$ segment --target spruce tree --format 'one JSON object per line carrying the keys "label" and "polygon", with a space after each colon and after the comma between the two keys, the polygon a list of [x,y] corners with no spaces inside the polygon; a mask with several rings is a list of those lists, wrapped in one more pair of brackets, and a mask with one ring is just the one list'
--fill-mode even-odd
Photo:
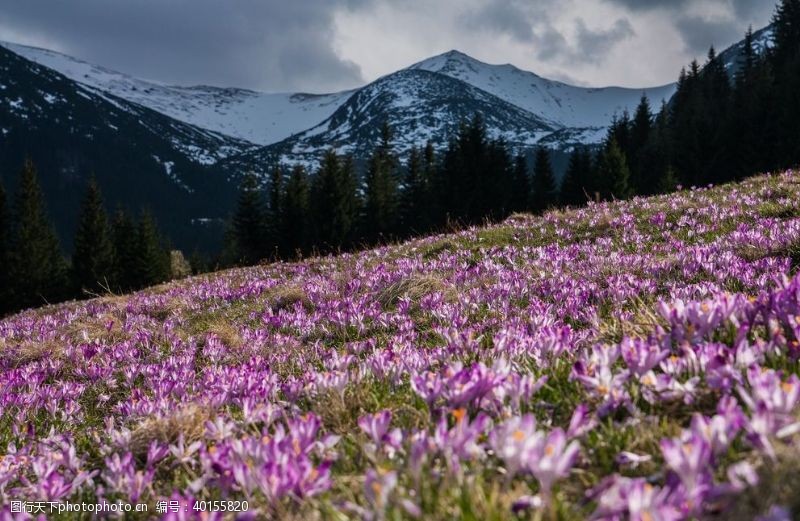
{"label": "spruce tree", "polygon": [[11,234],[11,224],[6,194],[2,183],[0,183],[0,317],[12,309],[11,279],[9,277],[10,264]]}
{"label": "spruce tree", "polygon": [[118,207],[116,211],[111,225],[114,255],[114,273],[115,289],[124,292],[138,289],[142,284],[139,279],[137,265],[137,242],[136,226],[134,222],[122,207]]}
{"label": "spruce tree", "polygon": [[409,235],[419,232],[427,228],[425,202],[427,188],[422,154],[417,147],[412,147],[409,155],[401,197],[400,208],[400,224],[404,232]]}
{"label": "spruce tree", "polygon": [[482,219],[498,220],[507,217],[513,209],[514,189],[514,166],[507,143],[501,138],[489,141],[487,153],[485,171],[479,178],[479,193],[483,196],[479,199],[481,203],[480,210]]}
{"label": "spruce tree", "polygon": [[239,192],[239,196],[231,224],[231,236],[234,262],[246,265],[255,264],[268,254],[266,220],[266,213],[257,177],[253,174],[248,174],[243,178]]}
{"label": "spruce tree", "polygon": [[524,154],[520,154],[515,157],[512,176],[511,210],[515,212],[522,212],[527,210],[531,194],[530,183],[527,160]]}
{"label": "spruce tree", "polygon": [[660,192],[661,181],[668,173],[675,174],[671,161],[671,135],[669,110],[665,101],[655,119],[650,134],[640,156],[640,171],[639,176],[640,186],[636,193],[642,195],[652,195]]}
{"label": "spruce tree", "polygon": [[556,184],[550,160],[550,152],[544,147],[539,147],[536,152],[533,177],[532,182],[532,190],[530,207],[535,212],[541,212],[556,204]]}
{"label": "spruce tree", "polygon": [[606,185],[606,195],[618,199],[627,199],[633,195],[633,191],[630,185],[630,175],[625,155],[613,137],[612,137],[601,154],[598,166],[598,174],[601,180]]}
{"label": "spruce tree", "polygon": [[116,284],[114,280],[114,249],[107,215],[103,205],[101,193],[94,178],[91,178],[80,210],[78,226],[74,241],[74,252],[72,258],[72,267],[73,279],[78,291],[95,293],[113,288]]}
{"label": "spruce tree", "polygon": [[293,168],[285,187],[281,209],[280,224],[282,249],[281,254],[285,259],[307,252],[309,242],[308,231],[309,207],[309,184],[308,177],[304,168],[298,165]]}
{"label": "spruce tree", "polygon": [[331,251],[348,245],[353,235],[359,208],[352,158],[348,157],[340,158],[334,150],[328,150],[323,158],[322,163],[312,183],[311,194],[311,212],[314,247],[324,251]]}
{"label": "spruce tree", "polygon": [[646,193],[648,189],[646,182],[647,175],[644,170],[652,167],[644,161],[645,149],[649,141],[653,122],[653,118],[649,101],[647,97],[643,95],[637,108],[631,124],[629,153],[628,157],[630,165],[631,177],[631,184],[636,193]]}
{"label": "spruce tree", "polygon": [[43,198],[33,163],[27,159],[22,170],[16,195],[10,268],[15,308],[22,308],[59,300],[66,297],[69,292],[67,278],[68,269],[53,228],[47,217]]}
{"label": "spruce tree", "polygon": [[774,157],[771,167],[780,168],[800,166],[800,103],[800,0],[782,0],[778,6],[773,18],[774,34],[774,46],[771,52],[768,64],[774,76],[772,91],[767,109],[772,116],[768,133],[775,143],[773,150]]}
{"label": "spruce tree", "polygon": [[676,190],[679,185],[679,181],[677,176],[674,170],[671,166],[667,166],[665,171],[663,175],[660,179],[658,185],[658,193],[670,193]]}
{"label": "spruce tree", "polygon": [[559,201],[563,204],[571,206],[582,206],[592,197],[593,188],[590,182],[591,176],[591,154],[586,148],[575,148],[571,154],[568,167],[561,187]]}
{"label": "spruce tree", "polygon": [[749,29],[745,38],[734,81],[731,108],[727,116],[725,138],[726,136],[727,179],[739,179],[758,172],[768,170],[775,164],[773,160],[776,153],[772,145],[773,140],[770,134],[770,122],[773,118],[769,111],[770,101],[772,97],[772,83],[766,62],[759,58],[754,47],[752,29]]}
{"label": "spruce tree", "polygon": [[398,204],[397,161],[392,151],[392,133],[388,124],[384,123],[381,133],[381,141],[369,160],[365,182],[365,202],[362,229],[367,240],[372,241],[393,234],[396,230],[398,214]]}
{"label": "spruce tree", "polygon": [[285,173],[282,165],[278,164],[270,171],[267,205],[265,211],[265,250],[269,256],[284,249],[283,245],[281,244],[280,219],[282,212],[284,181]]}
{"label": "spruce tree", "polygon": [[143,287],[150,286],[164,282],[170,278],[170,253],[163,245],[162,238],[158,230],[156,222],[149,212],[143,210],[136,227],[136,248],[135,265],[137,277],[137,287]]}
{"label": "spruce tree", "polygon": [[699,157],[700,169],[701,182],[721,182],[729,179],[729,173],[724,155],[726,133],[725,125],[730,108],[731,89],[729,76],[721,59],[718,58],[713,47],[709,51],[707,61],[700,75],[700,86],[702,98],[702,109],[699,120],[702,151]]}

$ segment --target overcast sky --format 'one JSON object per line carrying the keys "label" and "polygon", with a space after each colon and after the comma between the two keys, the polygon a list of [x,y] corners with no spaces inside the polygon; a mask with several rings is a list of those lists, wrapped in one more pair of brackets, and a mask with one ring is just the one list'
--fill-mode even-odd
{"label": "overcast sky", "polygon": [[749,24],[757,29],[769,23],[776,0],[0,0],[0,40],[51,48],[85,60],[138,76],[170,83],[237,86],[269,91],[327,92],[357,86],[432,55],[455,48],[489,63],[510,63],[547,77],[582,85],[646,87],[674,81],[681,67],[695,57],[703,57],[711,44],[721,49],[741,39]]}

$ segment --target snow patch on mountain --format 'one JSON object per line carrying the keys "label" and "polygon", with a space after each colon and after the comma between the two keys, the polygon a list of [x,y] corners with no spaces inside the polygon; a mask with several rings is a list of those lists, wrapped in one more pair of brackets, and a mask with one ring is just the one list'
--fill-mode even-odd
{"label": "snow patch on mountain", "polygon": [[675,91],[675,84],[643,89],[633,89],[617,87],[595,88],[578,87],[543,78],[534,73],[522,70],[512,65],[492,65],[484,63],[458,51],[451,51],[412,65],[410,69],[425,70],[442,74],[461,80],[547,120],[554,126],[575,128],[606,127],[615,114],[620,114],[625,110],[633,111],[644,93],[656,105],[669,99]]}
{"label": "snow patch on mountain", "polygon": [[330,94],[281,93],[271,94],[242,89],[205,86],[187,87],[165,85],[157,82],[139,79],[104,67],[93,65],[69,56],[53,51],[11,43],[0,42],[2,46],[27,59],[54,70],[100,94],[106,93],[154,110],[178,120],[195,126],[259,145],[275,143],[315,125],[328,117],[346,101],[353,91],[348,91]]}

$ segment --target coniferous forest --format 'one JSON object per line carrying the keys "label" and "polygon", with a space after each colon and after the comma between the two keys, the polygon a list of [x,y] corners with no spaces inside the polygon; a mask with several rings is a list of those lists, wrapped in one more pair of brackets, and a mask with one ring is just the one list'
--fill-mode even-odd
{"label": "coniferous forest", "polygon": [[72,298],[139,289],[194,271],[354,249],[436,231],[500,220],[515,212],[540,212],[560,206],[579,206],[595,200],[623,199],[742,179],[760,172],[774,171],[800,164],[800,8],[797,1],[783,0],[774,14],[774,42],[764,54],[757,54],[749,31],[733,74],[726,70],[712,47],[704,63],[694,61],[681,71],[675,96],[657,108],[644,96],[634,114],[617,114],[601,147],[573,149],[565,175],[559,180],[554,173],[548,148],[519,153],[500,140],[489,138],[480,114],[464,122],[443,150],[436,151],[431,143],[421,143],[403,157],[393,147],[392,129],[385,125],[371,155],[361,167],[352,157],[328,151],[315,172],[275,165],[267,180],[243,174],[236,209],[229,222],[225,249],[212,258],[193,253],[188,265],[179,252],[171,252],[168,242],[147,210],[107,209],[97,184],[89,182],[78,218],[71,258],[66,258],[48,218],[33,158],[20,170],[18,187],[13,196],[0,189],[0,313]]}

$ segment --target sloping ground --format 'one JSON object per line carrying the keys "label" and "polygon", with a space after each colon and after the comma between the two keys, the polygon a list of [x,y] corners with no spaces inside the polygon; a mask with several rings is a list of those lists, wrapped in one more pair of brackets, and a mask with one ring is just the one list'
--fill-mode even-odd
{"label": "sloping ground", "polygon": [[[170,520],[198,515],[195,509],[241,508],[246,500],[250,516],[262,519],[513,519],[517,515],[534,519],[749,519],[768,512],[784,520],[798,514],[798,365],[800,325],[800,279],[791,279],[800,261],[800,174],[787,173],[733,185],[533,217],[517,216],[503,224],[350,255],[230,271],[166,285],[134,295],[27,312],[0,323],[0,447],[9,447],[0,461],[0,499],[148,502],[153,517],[158,501],[177,501],[180,509]],[[194,500],[232,500],[216,506]]]}

